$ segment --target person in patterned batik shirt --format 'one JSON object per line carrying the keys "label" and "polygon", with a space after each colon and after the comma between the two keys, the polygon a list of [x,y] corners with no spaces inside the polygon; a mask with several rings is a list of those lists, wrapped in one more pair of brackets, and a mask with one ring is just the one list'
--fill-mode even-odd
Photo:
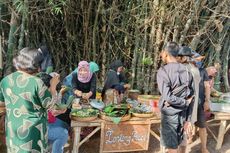
{"label": "person in patterned batik shirt", "polygon": [[54,104],[56,96],[56,86],[59,81],[59,76],[55,76],[51,81],[51,87],[48,89],[44,84],[42,80],[35,76],[35,75],[40,69],[41,64],[43,57],[41,53],[36,49],[24,48],[19,52],[18,56],[13,59],[14,65],[17,71],[7,76],[1,81],[0,86],[0,105],[5,105],[6,109],[6,115],[5,119],[6,127],[6,136],[7,152],[12,153],[43,153],[47,152],[47,146],[48,142],[47,133],[47,109],[51,108]]}

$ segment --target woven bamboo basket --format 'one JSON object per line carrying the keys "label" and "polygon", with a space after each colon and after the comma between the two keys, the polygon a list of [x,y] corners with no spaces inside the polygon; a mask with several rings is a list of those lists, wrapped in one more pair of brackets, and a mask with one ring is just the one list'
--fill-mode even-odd
{"label": "woven bamboo basket", "polygon": [[[100,118],[107,121],[111,121],[112,122],[113,121],[113,117],[111,117],[104,114],[106,113],[101,113],[99,116]],[[126,121],[130,119],[131,118],[131,114],[127,114],[123,116],[122,116],[120,121],[123,122],[121,121]]]}
{"label": "woven bamboo basket", "polygon": [[92,121],[97,119],[98,115],[87,117],[80,117],[71,115],[71,117],[70,115],[71,120],[83,122],[87,122]]}
{"label": "woven bamboo basket", "polygon": [[133,113],[132,111],[132,116],[134,117],[145,118],[149,118],[155,115],[154,114],[153,112],[149,113]]}

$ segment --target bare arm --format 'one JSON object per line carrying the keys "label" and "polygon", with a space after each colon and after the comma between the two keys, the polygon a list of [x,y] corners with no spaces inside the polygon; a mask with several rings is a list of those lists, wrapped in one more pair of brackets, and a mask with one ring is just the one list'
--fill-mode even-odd
{"label": "bare arm", "polygon": [[204,109],[205,111],[209,110],[209,104],[211,91],[211,87],[209,83],[209,81],[204,81],[205,91],[205,98]]}

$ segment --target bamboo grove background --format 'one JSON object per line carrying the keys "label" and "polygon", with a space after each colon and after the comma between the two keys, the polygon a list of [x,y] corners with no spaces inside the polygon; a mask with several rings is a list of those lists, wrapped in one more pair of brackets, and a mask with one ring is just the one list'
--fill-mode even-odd
{"label": "bamboo grove background", "polygon": [[221,68],[215,81],[217,90],[230,91],[228,79],[229,68],[230,38],[230,0],[0,0],[0,64],[2,77],[13,71],[12,66],[12,57],[22,48],[27,46],[34,47],[38,47],[42,44],[46,44],[53,55],[55,66],[55,70],[64,76],[77,66],[77,63],[81,60],[96,61],[100,67],[100,71],[98,75],[100,85],[102,86],[109,63],[115,59],[122,59],[125,65],[129,80],[133,88],[138,89],[145,93],[153,93],[157,91],[156,86],[156,76],[157,70],[161,65],[159,54],[163,45],[170,41],[175,41],[181,44],[187,44],[194,50],[206,56],[205,62],[205,66],[213,65],[215,63],[221,63]]}

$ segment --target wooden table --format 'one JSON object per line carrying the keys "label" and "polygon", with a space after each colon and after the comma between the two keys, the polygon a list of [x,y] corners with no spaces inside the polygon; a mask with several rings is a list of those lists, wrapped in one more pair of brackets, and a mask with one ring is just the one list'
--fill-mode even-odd
{"label": "wooden table", "polygon": [[[216,150],[219,150],[221,148],[224,138],[224,137],[226,133],[230,128],[230,113],[216,112],[212,112],[214,115],[214,119],[208,121],[208,125],[207,128],[209,132],[210,132],[216,141],[217,142],[216,146]],[[210,127],[212,127],[213,126],[219,126],[218,136],[217,136],[211,131]],[[215,122],[218,121],[218,123],[212,123]]]}
{"label": "wooden table", "polygon": [[[72,120],[71,122],[71,126],[73,130],[74,134],[74,141],[72,146],[73,146],[72,152],[75,153],[79,153],[79,147],[84,143],[98,131],[101,129],[102,123],[103,122],[108,122],[106,121],[101,119],[97,119],[92,121],[86,122],[81,122]],[[147,119],[150,120],[151,124],[159,124],[160,122],[160,118],[156,116],[155,117],[149,118],[141,118],[133,117],[128,121],[142,121]],[[96,127],[89,135],[82,140],[80,140],[80,136],[81,128],[84,127]],[[160,137],[157,133],[152,130],[150,130],[150,134],[160,141]]]}
{"label": "wooden table", "polygon": [[[96,119],[96,120],[88,122],[84,122],[74,121],[72,119],[71,124],[71,126],[73,130],[74,134],[74,141],[72,146],[73,146],[72,152],[75,153],[79,153],[79,147],[85,142],[98,131],[101,129],[101,122],[102,122],[104,121],[100,119]],[[96,129],[95,129],[88,135],[82,140],[80,142],[80,138],[81,128],[84,127],[96,127]]]}

